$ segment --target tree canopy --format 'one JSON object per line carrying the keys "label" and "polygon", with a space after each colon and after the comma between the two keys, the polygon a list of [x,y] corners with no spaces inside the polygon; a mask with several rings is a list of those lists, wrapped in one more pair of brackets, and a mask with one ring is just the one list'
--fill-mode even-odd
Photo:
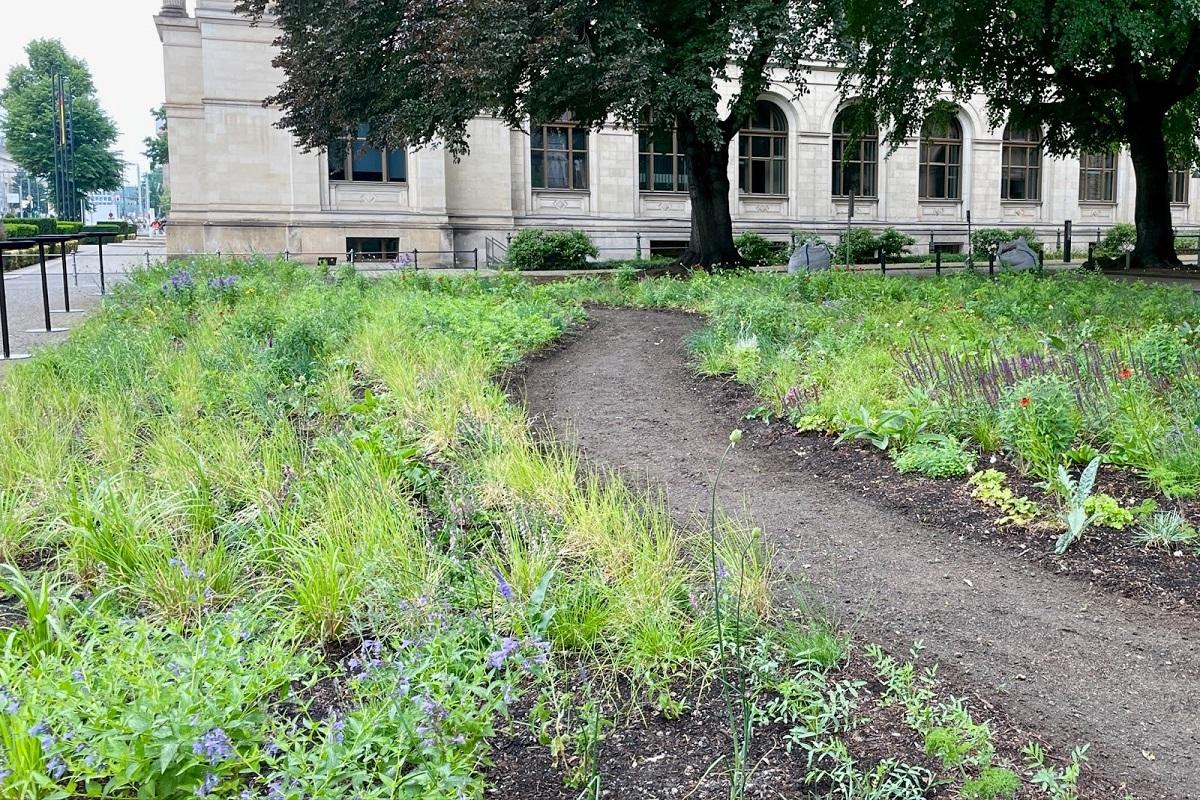
{"label": "tree canopy", "polygon": [[1137,179],[1138,258],[1147,265],[1173,261],[1167,181],[1168,166],[1189,166],[1197,160],[1196,140],[1200,130],[1200,7],[1192,3],[1115,0],[907,0],[904,4],[882,0],[834,0],[839,9],[830,16],[841,21],[839,41],[847,68],[842,77],[844,93],[860,98],[865,113],[883,124],[893,145],[918,132],[926,115],[946,93],[958,101],[978,92],[988,96],[990,124],[997,129],[1008,123],[1044,130],[1044,145],[1051,154],[1110,151],[1128,144]]}
{"label": "tree canopy", "polygon": [[152,109],[150,113],[155,118],[156,130],[155,135],[142,139],[145,147],[143,154],[149,161],[152,170],[169,162],[169,155],[166,111],[165,106],[161,105],[159,107]]}
{"label": "tree canopy", "polygon": [[117,127],[99,105],[91,75],[85,63],[69,54],[58,39],[32,40],[25,48],[28,63],[15,65],[8,71],[6,87],[0,94],[0,102],[6,110],[5,132],[10,152],[15,162],[35,176],[49,179],[54,171],[54,75],[62,75],[68,80],[68,93],[73,96],[73,117],[76,197],[63,204],[55,197],[55,204],[60,210],[77,208],[79,201],[86,192],[119,188],[124,170],[112,147],[117,137]]}
{"label": "tree canopy", "polygon": [[[656,125],[677,128],[692,172],[692,243],[685,261],[704,265],[736,260],[727,197],[728,146],[767,84],[772,66],[790,93],[802,88],[807,60],[815,51],[812,19],[819,9],[815,3],[750,0],[708,3],[679,0],[401,0],[386,2],[239,0],[238,10],[259,18],[271,13],[280,30],[276,63],[286,75],[279,92],[267,101],[283,108],[282,123],[306,148],[320,148],[366,122],[373,145],[397,147],[441,144],[457,155],[468,151],[467,124],[481,114],[493,114],[517,129],[569,115],[580,125],[594,127],[606,122],[633,127],[652,115]],[[732,97],[722,103],[719,84],[732,86]]]}

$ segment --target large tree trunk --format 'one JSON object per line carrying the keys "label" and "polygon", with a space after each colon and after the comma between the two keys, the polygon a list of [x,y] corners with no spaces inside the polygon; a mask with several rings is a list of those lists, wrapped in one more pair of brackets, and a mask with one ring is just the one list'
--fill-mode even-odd
{"label": "large tree trunk", "polygon": [[1168,156],[1163,129],[1166,111],[1155,109],[1140,109],[1131,105],[1127,125],[1136,184],[1135,219],[1137,238],[1131,261],[1141,268],[1179,267],[1181,263],[1175,253],[1173,225],[1171,216]]}
{"label": "large tree trunk", "polygon": [[736,266],[742,261],[733,242],[732,223],[729,205],[730,182],[728,178],[729,142],[722,138],[719,144],[714,144],[698,136],[693,123],[685,118],[677,120],[677,131],[682,149],[688,160],[691,209],[691,227],[689,245],[679,260],[682,265],[691,267],[712,268]]}

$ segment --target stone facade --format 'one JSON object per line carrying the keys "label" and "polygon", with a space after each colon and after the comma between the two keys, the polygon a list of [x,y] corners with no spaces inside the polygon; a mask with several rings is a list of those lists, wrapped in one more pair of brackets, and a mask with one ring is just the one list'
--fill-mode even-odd
{"label": "stone facade", "polygon": [[[345,254],[350,237],[396,240],[398,247],[444,263],[456,249],[468,263],[477,248],[482,262],[514,231],[529,226],[583,228],[593,235],[606,258],[618,258],[687,238],[689,215],[687,193],[640,191],[638,181],[638,135],[630,130],[606,128],[587,134],[587,190],[533,189],[529,135],[486,117],[470,123],[470,154],[458,161],[435,147],[408,151],[405,182],[332,181],[325,153],[300,151],[288,133],[275,127],[280,113],[261,104],[282,79],[271,63],[274,32],[268,23],[257,27],[233,13],[234,0],[197,0],[190,16],[181,0],[166,0],[156,21],[163,46],[170,148],[172,210],[167,242],[171,251],[289,252],[313,261],[319,255]],[[1118,154],[1112,202],[1081,202],[1079,160],[1043,157],[1038,201],[1001,199],[1003,132],[987,125],[983,96],[959,105],[957,121],[961,129],[961,188],[958,200],[919,199],[919,140],[913,139],[891,153],[879,151],[876,197],[856,198],[855,223],[877,228],[892,225],[916,237],[918,253],[934,244],[952,247],[966,241],[966,211],[976,226],[1033,226],[1045,242],[1055,242],[1065,220],[1073,221],[1077,250],[1114,222],[1132,220],[1134,201],[1133,170],[1127,153]],[[785,191],[775,195],[744,194],[738,190],[737,142],[730,150],[731,203],[736,231],[753,230],[782,241],[795,229],[835,235],[845,227],[849,200],[832,195],[833,122],[844,105],[837,91],[836,70],[816,68],[802,97],[778,84],[761,98],[780,107],[786,120]],[[1198,203],[1180,202],[1172,206],[1179,228],[1200,225]],[[1196,198],[1195,178],[1182,175],[1185,200]]]}

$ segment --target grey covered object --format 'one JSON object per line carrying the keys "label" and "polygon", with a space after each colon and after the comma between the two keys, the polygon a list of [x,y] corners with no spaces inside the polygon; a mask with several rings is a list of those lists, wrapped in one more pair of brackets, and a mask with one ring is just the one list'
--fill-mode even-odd
{"label": "grey covered object", "polygon": [[997,249],[997,259],[1001,266],[1012,271],[1023,271],[1038,268],[1039,260],[1037,252],[1031,248],[1023,236],[1016,240],[1000,244]]}
{"label": "grey covered object", "polygon": [[832,253],[826,245],[805,241],[793,250],[787,265],[787,272],[792,273],[819,270],[826,270],[831,267],[832,259]]}

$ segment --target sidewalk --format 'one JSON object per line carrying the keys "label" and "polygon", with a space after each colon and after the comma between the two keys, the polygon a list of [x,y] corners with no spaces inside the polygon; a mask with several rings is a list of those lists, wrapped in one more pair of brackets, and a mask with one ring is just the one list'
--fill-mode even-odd
{"label": "sidewalk", "polygon": [[[64,313],[64,293],[61,255],[47,256],[46,269],[51,325],[55,328],[78,328],[87,312],[99,306],[100,277],[98,248],[94,245],[85,245],[76,253],[67,255],[67,298],[72,313]],[[13,353],[30,353],[42,346],[63,341],[67,331],[46,333],[40,265],[34,265],[4,273],[3,277],[7,303],[11,349]],[[147,250],[153,260],[162,249],[161,240],[140,240],[104,245],[105,286],[109,288],[122,281],[129,270],[145,264]],[[0,373],[11,362],[0,360]]]}

